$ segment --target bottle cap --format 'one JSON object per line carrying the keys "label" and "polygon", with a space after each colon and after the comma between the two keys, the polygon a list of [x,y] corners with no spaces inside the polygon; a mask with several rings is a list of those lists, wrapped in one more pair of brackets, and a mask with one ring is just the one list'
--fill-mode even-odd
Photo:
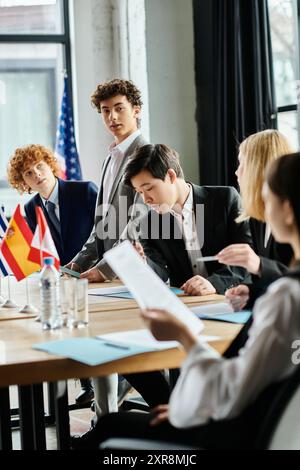
{"label": "bottle cap", "polygon": [[47,258],[43,258],[43,264],[46,265],[54,265],[54,259],[51,257],[45,257]]}

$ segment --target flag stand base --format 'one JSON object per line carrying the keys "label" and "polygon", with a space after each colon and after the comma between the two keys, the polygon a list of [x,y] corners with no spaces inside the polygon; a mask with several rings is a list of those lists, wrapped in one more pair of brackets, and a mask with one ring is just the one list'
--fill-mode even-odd
{"label": "flag stand base", "polygon": [[15,302],[10,299],[6,300],[1,306],[1,308],[17,308],[18,306]]}
{"label": "flag stand base", "polygon": [[37,314],[38,310],[37,308],[32,305],[28,304],[27,303],[24,307],[19,310],[19,313],[36,314]]}

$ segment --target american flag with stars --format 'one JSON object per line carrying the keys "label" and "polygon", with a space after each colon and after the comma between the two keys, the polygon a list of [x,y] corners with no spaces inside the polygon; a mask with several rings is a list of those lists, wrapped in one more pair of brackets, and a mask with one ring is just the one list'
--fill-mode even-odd
{"label": "american flag with stars", "polygon": [[56,137],[55,154],[58,160],[61,170],[60,178],[67,180],[82,180],[82,174],[75,139],[73,115],[70,97],[69,95],[67,77],[64,77],[64,90],[62,99],[61,108],[57,130]]}

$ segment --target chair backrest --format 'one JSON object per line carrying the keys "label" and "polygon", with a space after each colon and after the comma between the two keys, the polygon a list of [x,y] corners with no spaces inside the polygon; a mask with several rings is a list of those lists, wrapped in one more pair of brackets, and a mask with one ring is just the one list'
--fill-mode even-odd
{"label": "chair backrest", "polygon": [[261,449],[280,450],[300,450],[300,367],[290,376],[286,379],[273,400],[262,423],[261,430],[257,439],[256,447]]}
{"label": "chair backrest", "polygon": [[277,425],[269,444],[268,449],[273,450],[300,450],[300,385],[290,401],[287,405]]}

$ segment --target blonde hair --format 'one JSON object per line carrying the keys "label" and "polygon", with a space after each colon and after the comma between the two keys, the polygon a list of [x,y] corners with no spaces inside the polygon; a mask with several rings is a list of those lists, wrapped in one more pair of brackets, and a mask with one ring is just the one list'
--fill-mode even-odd
{"label": "blonde hair", "polygon": [[250,217],[265,222],[264,209],[264,204],[261,193],[265,177],[266,170],[269,164],[278,158],[286,154],[292,153],[294,150],[285,136],[277,130],[265,130],[251,135],[240,144],[239,151],[242,156],[243,170],[241,181],[241,193],[243,209],[241,214],[236,220],[236,222],[242,222]]}
{"label": "blonde hair", "polygon": [[16,149],[8,164],[7,175],[8,173],[8,180],[11,186],[18,190],[21,195],[25,192],[31,193],[31,189],[25,182],[22,175],[23,173],[28,167],[41,161],[47,163],[52,170],[54,176],[59,176],[60,170],[57,160],[51,150],[41,145],[32,144],[25,147],[19,148]]}

